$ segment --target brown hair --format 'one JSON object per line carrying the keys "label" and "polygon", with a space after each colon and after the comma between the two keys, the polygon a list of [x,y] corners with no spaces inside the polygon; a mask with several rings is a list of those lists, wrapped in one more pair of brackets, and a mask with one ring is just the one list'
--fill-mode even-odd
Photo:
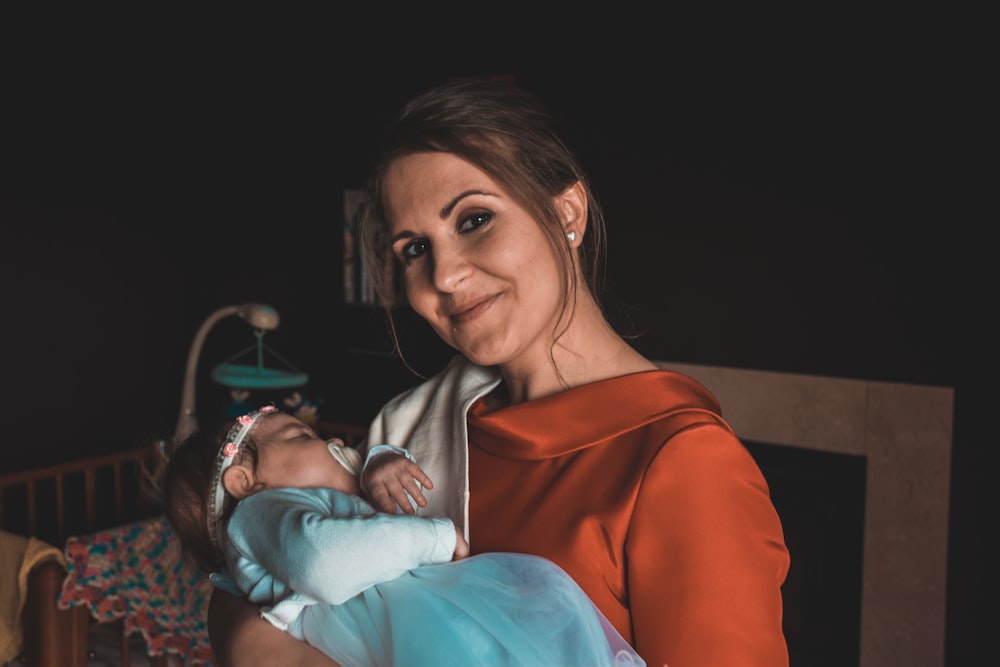
{"label": "brown hair", "polygon": [[408,102],[387,127],[375,165],[366,187],[359,218],[359,244],[364,266],[392,325],[392,309],[406,300],[399,270],[388,240],[384,193],[386,173],[393,161],[418,152],[447,152],[476,165],[505,188],[514,199],[529,212],[549,239],[566,272],[567,281],[563,288],[563,315],[564,319],[577,289],[575,258],[564,236],[560,217],[552,200],[579,180],[586,191],[588,207],[587,226],[579,252],[586,287],[599,302],[605,250],[605,231],[602,211],[581,165],[561,135],[555,118],[538,97],[508,82],[493,80],[468,80],[438,86]]}
{"label": "brown hair", "polygon": [[[218,571],[224,564],[224,557],[220,549],[213,545],[208,528],[208,499],[219,448],[235,421],[230,419],[207,431],[195,431],[174,448],[169,457],[164,474],[163,491],[164,514],[178,538],[185,556],[200,570],[207,573]],[[253,466],[257,466],[256,445],[248,435],[243,451],[252,456]],[[236,503],[229,497],[222,513],[225,517],[231,514]]]}

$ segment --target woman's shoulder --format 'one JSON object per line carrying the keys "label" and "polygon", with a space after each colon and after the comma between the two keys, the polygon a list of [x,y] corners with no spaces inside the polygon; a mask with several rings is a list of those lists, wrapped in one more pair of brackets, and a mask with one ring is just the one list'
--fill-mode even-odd
{"label": "woman's shoulder", "polygon": [[610,405],[625,403],[632,405],[645,405],[658,414],[669,414],[675,412],[690,410],[705,411],[721,415],[721,407],[715,395],[703,384],[695,378],[680,372],[657,365],[652,368],[607,378],[582,387],[578,394],[589,397],[591,401],[606,402]]}

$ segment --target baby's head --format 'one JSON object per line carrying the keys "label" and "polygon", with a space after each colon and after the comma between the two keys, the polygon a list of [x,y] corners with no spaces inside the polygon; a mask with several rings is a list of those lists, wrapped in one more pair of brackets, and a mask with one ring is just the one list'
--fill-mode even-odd
{"label": "baby's head", "polygon": [[217,570],[223,561],[218,539],[223,524],[238,500],[265,489],[283,487],[326,487],[353,494],[359,493],[358,478],[361,462],[360,454],[338,439],[324,440],[299,419],[267,406],[224,424],[214,432],[194,432],[171,455],[165,478],[165,513],[186,551],[202,570]]}

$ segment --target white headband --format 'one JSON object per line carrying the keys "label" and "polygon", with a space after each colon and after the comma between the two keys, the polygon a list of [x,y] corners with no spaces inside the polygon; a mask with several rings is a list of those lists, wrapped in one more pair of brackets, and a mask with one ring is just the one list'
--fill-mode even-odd
{"label": "white headband", "polygon": [[245,438],[255,423],[261,416],[276,411],[275,406],[262,406],[261,408],[237,418],[236,423],[229,431],[225,440],[218,453],[214,467],[207,505],[208,511],[207,521],[209,534],[212,543],[215,547],[220,548],[218,536],[221,530],[222,511],[224,507],[226,495],[222,478],[223,473],[234,461],[236,456],[243,448]]}

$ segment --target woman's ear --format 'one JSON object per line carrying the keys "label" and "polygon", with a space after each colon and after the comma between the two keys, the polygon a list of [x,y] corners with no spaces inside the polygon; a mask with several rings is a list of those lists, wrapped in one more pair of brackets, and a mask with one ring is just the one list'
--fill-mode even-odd
{"label": "woman's ear", "polygon": [[555,201],[556,207],[562,217],[563,231],[567,236],[570,245],[576,247],[581,243],[587,226],[588,203],[586,190],[582,182],[578,180],[568,187],[564,192],[557,196]]}
{"label": "woman's ear", "polygon": [[254,486],[254,482],[252,470],[245,466],[238,464],[234,464],[229,467],[223,472],[222,479],[223,486],[228,494],[239,500],[251,495]]}

